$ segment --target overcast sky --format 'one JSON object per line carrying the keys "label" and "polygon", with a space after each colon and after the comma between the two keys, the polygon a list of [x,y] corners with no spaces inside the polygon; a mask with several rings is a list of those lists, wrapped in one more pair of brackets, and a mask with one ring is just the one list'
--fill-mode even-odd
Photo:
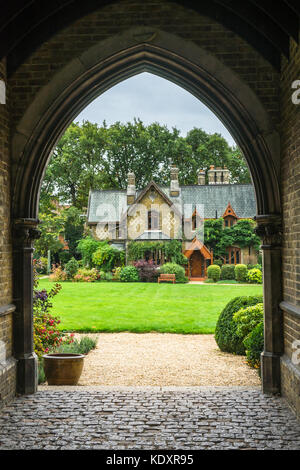
{"label": "overcast sky", "polygon": [[158,122],[163,125],[167,125],[170,130],[174,126],[181,131],[181,135],[185,136],[188,131],[194,127],[199,127],[209,133],[221,133],[230,145],[235,145],[234,141],[230,134],[224,126],[214,114],[203,104],[196,98],[188,92],[169,81],[149,73],[142,73],[124,81],[108,90],[95,100],[80,113],[74,121],[88,120],[100,124],[105,120],[109,126],[117,121],[125,122],[132,121],[134,117],[139,118],[147,125],[153,122]]}

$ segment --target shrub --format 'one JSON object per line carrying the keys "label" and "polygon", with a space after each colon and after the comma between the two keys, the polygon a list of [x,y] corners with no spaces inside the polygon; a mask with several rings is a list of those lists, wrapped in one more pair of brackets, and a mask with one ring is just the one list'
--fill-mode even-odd
{"label": "shrub", "polygon": [[157,267],[152,260],[148,261],[142,260],[139,261],[134,263],[134,265],[137,269],[139,274],[139,279],[143,282],[156,282],[159,274],[158,271]]}
{"label": "shrub", "polygon": [[66,264],[65,269],[66,274],[67,272],[68,279],[73,279],[79,268],[79,265],[77,260],[74,257]]}
{"label": "shrub", "polygon": [[50,274],[49,278],[51,281],[58,282],[66,281],[68,277],[66,272],[63,269],[61,265],[53,265],[52,268],[52,274]]}
{"label": "shrub", "polygon": [[246,282],[247,278],[247,266],[243,264],[237,264],[235,267],[235,277],[236,281],[241,282]]}
{"label": "shrub", "polygon": [[117,266],[124,266],[125,256],[125,252],[118,249],[110,245],[106,242],[107,243],[101,246],[93,253],[92,258],[93,264],[99,268],[105,271],[110,271]]}
{"label": "shrub", "polygon": [[185,275],[185,269],[181,266],[175,263],[166,263],[160,267],[158,273],[159,274],[175,274],[176,282],[179,283],[184,283],[188,282],[188,278]]}
{"label": "shrub", "polygon": [[113,274],[110,272],[106,272],[104,278],[104,280],[108,281],[112,281],[113,277]]}
{"label": "shrub", "polygon": [[139,277],[137,268],[134,266],[125,266],[127,267],[123,267],[120,274],[120,281],[125,282],[135,282],[139,281]]}
{"label": "shrub", "polygon": [[34,273],[33,311],[33,324],[34,350],[39,360],[41,360],[43,355],[49,352],[64,342],[72,342],[72,337],[66,337],[64,333],[58,330],[58,326],[60,322],[60,318],[51,315],[50,311],[52,307],[52,298],[58,294],[61,288],[61,285],[57,284],[49,291],[45,290],[37,290],[38,284],[36,273]]}
{"label": "shrub", "polygon": [[254,329],[244,340],[244,345],[246,350],[247,362],[251,367],[258,369],[260,374],[260,370],[261,354],[264,349],[264,326],[262,321]]}
{"label": "shrub", "polygon": [[72,343],[59,345],[59,347],[55,349],[55,352],[60,353],[69,353],[86,354],[91,350],[95,348],[97,344],[97,339],[94,339],[88,336],[83,336],[80,340],[74,339]]}
{"label": "shrub", "polygon": [[247,274],[247,281],[251,283],[261,284],[262,282],[262,272],[258,269],[254,269],[256,268],[249,270]]}
{"label": "shrub", "polygon": [[88,237],[81,239],[77,244],[77,251],[81,254],[84,266],[91,267],[93,262],[92,263],[92,258],[95,251],[102,245],[106,243],[107,242],[100,242],[89,236]]}
{"label": "shrub", "polygon": [[256,327],[258,323],[262,322],[264,313],[263,310],[263,303],[258,303],[258,304],[244,308],[242,308],[233,314],[233,319],[237,325],[237,329],[236,331],[238,336],[243,339],[250,334],[252,330]]}
{"label": "shrub", "polygon": [[63,250],[58,253],[58,255],[59,261],[62,266],[65,266],[67,263],[72,257],[72,255],[69,250]]}
{"label": "shrub", "polygon": [[221,268],[221,279],[224,280],[235,280],[235,265],[231,265],[230,264],[226,265],[223,265]]}
{"label": "shrub", "polygon": [[100,275],[98,271],[94,268],[90,269],[86,268],[79,268],[76,275],[75,275],[73,280],[76,282],[94,282],[100,279]]}
{"label": "shrub", "polygon": [[248,270],[257,269],[259,269],[262,273],[262,265],[258,264],[252,265],[254,264],[248,264],[247,267]]}
{"label": "shrub", "polygon": [[245,354],[245,348],[242,339],[237,334],[237,323],[233,319],[233,315],[243,307],[252,306],[262,302],[263,300],[262,296],[251,296],[249,297],[244,296],[240,297],[237,297],[231,300],[225,307],[219,316],[216,326],[215,337],[217,344],[222,351],[243,355]]}
{"label": "shrub", "polygon": [[210,265],[207,269],[207,271],[208,279],[212,279],[215,283],[216,282],[220,279],[221,270],[220,266],[216,265]]}
{"label": "shrub", "polygon": [[112,272],[113,280],[119,281],[120,280],[120,276],[122,268],[123,267],[117,267],[115,268],[114,268]]}
{"label": "shrub", "polygon": [[223,262],[222,261],[221,259],[215,259],[214,261],[214,265],[216,265],[220,267],[222,267]]}

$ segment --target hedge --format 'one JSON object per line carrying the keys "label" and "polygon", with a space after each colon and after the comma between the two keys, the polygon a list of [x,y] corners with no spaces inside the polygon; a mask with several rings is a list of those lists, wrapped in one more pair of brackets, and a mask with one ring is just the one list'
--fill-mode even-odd
{"label": "hedge", "polygon": [[241,296],[233,299],[227,304],[219,316],[216,326],[215,335],[215,339],[220,349],[225,352],[234,353],[240,355],[245,355],[245,347],[243,343],[243,339],[240,338],[237,333],[237,324],[233,318],[234,313],[238,312],[242,308],[255,305],[263,302],[263,296]]}

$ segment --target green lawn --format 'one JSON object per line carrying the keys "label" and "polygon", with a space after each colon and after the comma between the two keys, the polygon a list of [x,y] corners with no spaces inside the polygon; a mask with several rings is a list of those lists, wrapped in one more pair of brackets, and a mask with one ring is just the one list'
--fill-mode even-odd
{"label": "green lawn", "polygon": [[[219,313],[231,298],[241,295],[262,295],[262,285],[239,285],[227,286],[223,285],[171,284],[102,282],[94,283],[83,283],[63,282],[61,291],[53,300],[54,307],[52,312],[61,318],[61,330],[86,332],[91,331],[115,332],[120,331],[145,332],[153,331],[179,333],[213,333]],[[41,279],[39,289],[50,289],[54,284],[47,279]]]}

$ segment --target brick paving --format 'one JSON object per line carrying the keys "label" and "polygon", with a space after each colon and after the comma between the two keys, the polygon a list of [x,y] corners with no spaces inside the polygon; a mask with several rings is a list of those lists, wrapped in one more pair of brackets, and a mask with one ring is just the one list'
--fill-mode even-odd
{"label": "brick paving", "polygon": [[40,391],[34,395],[18,398],[11,404],[0,411],[0,450],[41,449],[65,450],[70,449],[140,449],[187,449],[191,450],[204,449],[300,449],[300,423],[281,397],[264,396],[258,389],[189,387],[181,388],[112,388],[52,390]]}

